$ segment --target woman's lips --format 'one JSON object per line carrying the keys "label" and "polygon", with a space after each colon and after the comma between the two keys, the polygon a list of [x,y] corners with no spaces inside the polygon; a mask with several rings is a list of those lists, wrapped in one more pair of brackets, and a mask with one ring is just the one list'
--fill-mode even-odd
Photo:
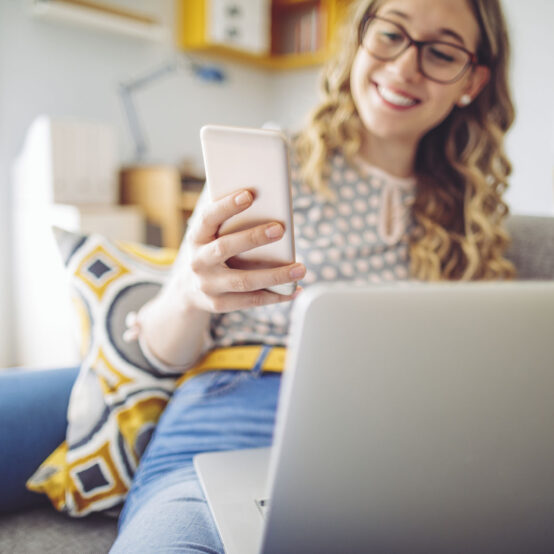
{"label": "woman's lips", "polygon": [[396,90],[374,83],[378,94],[383,101],[388,105],[396,109],[408,109],[418,105],[421,101],[417,98],[406,93]]}

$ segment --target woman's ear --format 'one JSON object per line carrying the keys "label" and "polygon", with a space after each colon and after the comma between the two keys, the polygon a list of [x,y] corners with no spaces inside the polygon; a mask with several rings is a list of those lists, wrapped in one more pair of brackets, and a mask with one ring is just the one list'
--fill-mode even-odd
{"label": "woman's ear", "polygon": [[490,70],[487,66],[478,65],[471,74],[463,93],[457,102],[457,106],[462,108],[470,104],[486,85],[490,79]]}

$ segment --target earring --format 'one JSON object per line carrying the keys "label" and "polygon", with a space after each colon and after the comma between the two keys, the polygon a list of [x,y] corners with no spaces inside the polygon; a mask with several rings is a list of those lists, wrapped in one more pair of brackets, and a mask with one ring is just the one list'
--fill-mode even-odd
{"label": "earring", "polygon": [[464,94],[460,99],[460,105],[464,107],[470,104],[472,100],[471,96],[468,94]]}

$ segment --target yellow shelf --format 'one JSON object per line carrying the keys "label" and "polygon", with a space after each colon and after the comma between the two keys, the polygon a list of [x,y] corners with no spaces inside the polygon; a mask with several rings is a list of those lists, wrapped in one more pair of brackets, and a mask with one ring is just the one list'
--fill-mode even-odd
{"label": "yellow shelf", "polygon": [[178,46],[186,51],[194,51],[216,57],[244,63],[271,70],[280,70],[295,69],[323,64],[327,58],[329,44],[344,13],[345,9],[352,0],[272,0],[271,11],[272,16],[271,25],[271,42],[274,49],[283,30],[283,25],[287,25],[286,17],[296,10],[312,6],[319,9],[322,47],[316,51],[310,51],[298,53],[286,53],[270,52],[266,55],[256,54],[230,46],[210,43],[207,33],[208,10],[205,0],[177,0],[176,34]]}
{"label": "yellow shelf", "polygon": [[327,57],[326,52],[322,51],[318,51],[320,52],[296,54],[288,54],[276,55],[268,58],[266,62],[265,67],[276,70],[297,69],[310,66],[320,65],[324,63]]}
{"label": "yellow shelf", "polygon": [[288,6],[312,4],[318,3],[319,0],[273,0],[272,5],[274,7],[288,7]]}
{"label": "yellow shelf", "polygon": [[206,44],[202,46],[188,47],[187,50],[194,51],[213,57],[225,59],[232,61],[247,63],[251,65],[266,69],[274,70],[293,69],[316,65],[324,63],[326,56],[326,52],[321,52],[297,54],[289,54],[260,56],[241,50],[223,46]]}

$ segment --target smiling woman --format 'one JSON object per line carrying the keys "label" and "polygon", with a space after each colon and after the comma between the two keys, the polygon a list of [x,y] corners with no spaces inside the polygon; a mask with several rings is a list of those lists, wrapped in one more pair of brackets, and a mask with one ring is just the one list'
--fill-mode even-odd
{"label": "smiling woman", "polygon": [[[406,280],[458,280],[510,278],[514,269],[504,255],[507,239],[503,194],[511,170],[502,143],[514,116],[507,80],[509,50],[499,0],[357,0],[347,21],[338,52],[323,72],[322,97],[299,136],[291,138],[294,219],[299,268],[305,270],[304,287],[319,282],[377,283]],[[139,338],[132,348],[146,356],[157,374],[179,379],[179,386],[165,409],[137,469],[120,518],[120,533],[112,552],[157,552],[173,548],[217,552],[224,551],[191,461],[199,451],[262,446],[271,442],[280,374],[263,370],[269,348],[287,345],[291,298],[266,291],[267,286],[295,280],[289,266],[245,274],[226,263],[228,258],[247,252],[265,240],[262,226],[248,233],[219,236],[218,229],[229,218],[248,208],[257,199],[244,190],[238,190],[214,203],[205,197],[198,206],[170,276],[155,298],[139,307],[126,338]],[[44,413],[31,402],[14,404],[14,420],[30,425]],[[225,354],[225,371],[203,371],[206,352],[209,358]],[[25,441],[14,438],[14,459],[28,455]],[[237,363],[246,344],[258,359],[249,364]],[[337,371],[336,390],[349,390],[343,376]],[[383,53],[381,46],[398,42],[403,47]],[[27,385],[39,396],[43,390],[39,381]],[[456,64],[456,71],[442,73],[442,65]],[[424,347],[438,348],[430,335]],[[287,111],[298,99],[288,95]],[[103,358],[99,367],[102,373],[108,367]],[[79,398],[91,399],[87,388]],[[83,477],[91,476],[90,468],[84,468]],[[244,116],[253,110],[248,101]],[[115,400],[114,414],[121,408]]]}
{"label": "smiling woman", "polygon": [[507,210],[502,198],[510,168],[503,150],[503,136],[512,123],[514,111],[508,91],[507,73],[509,52],[504,21],[498,3],[473,0],[378,0],[373,2],[357,3],[353,16],[358,32],[343,35],[339,55],[327,68],[323,86],[325,102],[312,119],[313,129],[327,128],[324,135],[313,133],[303,135],[302,150],[307,158],[304,175],[318,187],[324,186],[316,170],[324,164],[326,152],[340,144],[344,151],[361,154],[372,163],[400,176],[412,175],[414,168],[419,177],[414,212],[422,233],[411,245],[412,274],[425,279],[492,277],[512,274],[510,267],[501,257],[507,239],[500,222]]}
{"label": "smiling woman", "polygon": [[[431,2],[419,0],[419,3],[387,2],[377,14],[367,13],[361,23],[359,41],[362,46],[354,59],[352,77],[352,90],[354,99],[365,106],[360,115],[368,128],[378,127],[380,136],[387,125],[392,138],[396,136],[412,142],[410,148],[414,151],[413,145],[445,118],[464,95],[474,98],[486,83],[489,75],[489,68],[479,64],[475,51],[477,47],[478,27],[475,21],[459,8],[464,5],[457,2],[445,3],[439,26],[428,15]],[[400,110],[406,113],[395,119],[391,119],[391,112]],[[419,39],[414,39],[408,32],[406,28]],[[376,133],[365,133],[368,138]],[[366,87],[367,75],[370,86]]]}
{"label": "smiling woman", "polygon": [[[502,279],[512,277],[515,268],[504,256],[508,238],[502,222],[508,210],[502,198],[510,167],[503,150],[503,137],[514,116],[507,83],[508,44],[498,0],[358,0],[346,22],[337,53],[324,71],[322,86],[323,99],[292,146],[293,206],[299,266],[305,268],[304,286],[320,281],[378,282],[403,279],[438,280]],[[237,376],[231,372],[213,386],[212,381],[187,380],[174,394],[140,466],[120,520],[120,534],[114,546],[114,553],[187,544],[203,551],[224,551],[194,471],[191,458],[199,451],[265,446],[270,443],[279,382],[272,374]],[[223,251],[231,258],[257,247],[264,228],[218,236],[218,229],[230,218],[248,208],[256,199],[242,189],[218,200],[200,202],[182,247],[173,276],[157,297],[140,309],[134,330],[159,366],[196,374],[204,349],[243,344],[284,344],[289,312],[286,303],[295,297],[277,295],[264,288],[294,280],[289,266],[242,273],[220,257]],[[196,426],[201,421],[206,433]]]}

